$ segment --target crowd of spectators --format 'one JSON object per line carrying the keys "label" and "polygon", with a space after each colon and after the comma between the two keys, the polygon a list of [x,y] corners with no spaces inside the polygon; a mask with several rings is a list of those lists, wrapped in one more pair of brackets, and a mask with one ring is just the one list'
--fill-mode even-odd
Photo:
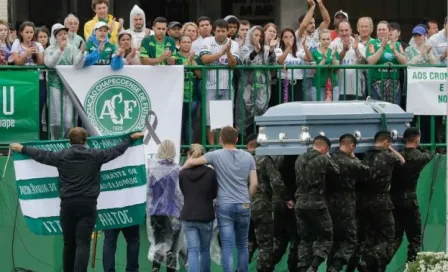
{"label": "crowd of spectators", "polygon": [[[398,23],[382,21],[376,23],[369,17],[360,17],[353,28],[349,22],[349,14],[340,9],[331,17],[322,0],[306,0],[310,9],[297,18],[298,30],[288,27],[282,28],[268,21],[265,25],[255,25],[231,15],[215,21],[203,15],[194,22],[168,22],[164,17],[158,17],[148,23],[144,11],[136,5],[130,12],[129,23],[108,13],[108,0],[94,0],[92,6],[95,16],[85,24],[82,32],[77,17],[70,13],[65,20],[52,26],[51,31],[45,26],[36,28],[32,22],[23,22],[17,30],[5,21],[0,21],[0,64],[21,65],[45,65],[52,69],[57,65],[74,65],[81,69],[93,65],[110,65],[113,70],[123,69],[124,65],[147,65],[226,66],[233,69],[205,70],[187,68],[185,74],[182,140],[185,145],[195,142],[217,144],[215,132],[209,129],[209,100],[233,100],[235,123],[240,135],[248,135],[255,132],[254,117],[261,115],[271,106],[290,101],[310,101],[323,100],[330,101],[364,99],[369,96],[375,99],[395,103],[405,108],[406,82],[405,69],[383,66],[390,64],[447,64],[448,46],[447,21],[443,22],[443,29],[439,31],[439,22],[432,20],[414,26],[411,41],[401,41],[401,28]],[[53,139],[61,138],[64,131],[73,126],[76,114],[60,80],[54,72],[42,72],[40,80],[40,113],[43,131]],[[384,65],[380,68],[352,69],[345,66],[364,65]],[[200,139],[199,129],[201,125],[207,127],[207,139]],[[323,21],[316,26],[315,14],[318,9]],[[307,65],[309,69],[292,69],[296,65]],[[282,65],[283,69],[265,69],[273,65]],[[205,107],[206,117],[201,118],[201,105]],[[313,65],[330,65],[317,69],[313,69]],[[336,69],[333,65],[345,65]],[[247,68],[239,69],[242,64]],[[129,30],[123,27],[129,24]]]}

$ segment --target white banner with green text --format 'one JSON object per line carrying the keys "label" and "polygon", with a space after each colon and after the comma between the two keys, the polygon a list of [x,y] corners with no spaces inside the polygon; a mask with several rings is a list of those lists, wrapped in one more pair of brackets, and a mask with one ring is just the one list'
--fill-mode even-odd
{"label": "white banner with green text", "polygon": [[[102,166],[100,180],[100,193],[97,204],[98,213],[95,230],[115,229],[144,223],[146,204],[146,176],[143,140],[141,139],[133,142],[124,154]],[[54,235],[61,234],[62,230],[59,218],[60,208],[59,190],[60,186],[57,168],[42,164],[21,153],[14,152],[13,156],[17,190],[20,206],[27,225],[34,234],[41,235]],[[131,134],[112,136],[101,136],[88,138],[88,147],[98,149],[110,149],[121,142]],[[70,147],[68,139],[58,141],[46,141],[26,143],[23,145],[43,150],[57,152]]]}
{"label": "white banner with green text", "polygon": [[447,68],[437,67],[408,67],[407,72],[407,101],[406,108],[407,112],[411,112],[417,115],[432,115],[439,116],[447,114],[448,92],[446,88],[446,84],[448,77]]}
{"label": "white banner with green text", "polygon": [[57,71],[86,129],[95,135],[113,135],[137,131],[144,131],[145,135],[144,139],[145,153],[148,159],[155,158],[159,144],[164,140],[171,139],[177,146],[177,160],[179,160],[182,117],[184,82],[184,66],[151,66],[141,65],[139,66],[126,66],[118,71],[113,71],[110,66],[97,66],[81,69],[76,69],[71,66],[57,66]]}

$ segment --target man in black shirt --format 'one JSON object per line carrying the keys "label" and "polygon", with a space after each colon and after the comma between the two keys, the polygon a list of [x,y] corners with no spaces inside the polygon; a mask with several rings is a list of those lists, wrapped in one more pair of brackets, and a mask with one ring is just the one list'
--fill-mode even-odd
{"label": "man in black shirt", "polygon": [[100,170],[102,165],[118,157],[124,153],[130,145],[132,141],[143,137],[143,133],[134,133],[129,138],[113,148],[105,150],[101,150],[91,149],[86,146],[87,138],[87,131],[79,126],[70,130],[69,135],[71,147],[58,152],[46,151],[29,147],[24,147],[20,144],[14,143],[9,146],[14,151],[28,155],[33,159],[40,163],[56,167],[58,169],[60,185],[60,196],[61,200],[60,209],[60,219],[63,232],[64,245],[63,260],[64,272],[83,272],[87,271],[89,256],[91,235],[94,229],[97,213],[97,199],[100,193]]}

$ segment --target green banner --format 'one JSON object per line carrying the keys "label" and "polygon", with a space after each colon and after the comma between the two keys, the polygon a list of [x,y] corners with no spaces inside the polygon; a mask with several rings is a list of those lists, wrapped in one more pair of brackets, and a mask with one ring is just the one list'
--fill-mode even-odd
{"label": "green banner", "polygon": [[13,142],[23,142],[37,140],[39,139],[39,71],[24,71],[2,71],[0,78],[0,144],[7,144]]}

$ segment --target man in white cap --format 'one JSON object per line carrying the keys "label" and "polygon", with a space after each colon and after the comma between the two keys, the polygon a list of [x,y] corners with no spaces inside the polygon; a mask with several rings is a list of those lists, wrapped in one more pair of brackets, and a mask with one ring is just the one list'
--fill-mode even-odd
{"label": "man in white cap", "polygon": [[331,33],[331,39],[332,41],[338,37],[338,35],[337,31],[339,23],[343,22],[344,21],[348,22],[349,18],[347,13],[342,10],[340,10],[336,12],[334,16],[334,25],[335,29],[330,31]]}

